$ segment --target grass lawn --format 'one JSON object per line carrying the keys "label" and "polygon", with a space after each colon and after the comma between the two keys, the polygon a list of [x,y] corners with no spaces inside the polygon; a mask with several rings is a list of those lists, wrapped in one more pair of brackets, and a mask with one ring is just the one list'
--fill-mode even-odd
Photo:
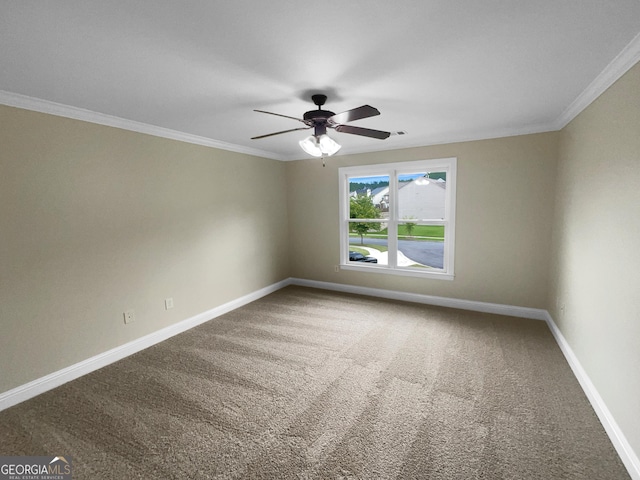
{"label": "grass lawn", "polygon": [[[398,225],[398,238],[407,240],[408,239],[438,241],[444,241],[444,226],[426,225],[415,225],[410,235],[407,234],[406,225]],[[378,232],[370,232],[364,235],[365,239],[368,237],[376,238],[387,237],[388,233],[387,229],[384,229]],[[351,232],[350,237],[358,237],[360,236]],[[378,246],[369,245],[374,248]]]}
{"label": "grass lawn", "polygon": [[[411,236],[408,235],[407,229],[406,225],[403,224],[398,226],[398,237],[428,237],[431,239],[437,239],[444,240],[444,226],[432,225],[415,225],[411,232]],[[384,229],[379,233],[387,235],[387,229]]]}

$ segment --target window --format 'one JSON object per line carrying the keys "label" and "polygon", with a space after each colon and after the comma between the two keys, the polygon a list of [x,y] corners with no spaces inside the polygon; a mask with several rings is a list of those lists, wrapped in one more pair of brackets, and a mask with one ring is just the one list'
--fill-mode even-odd
{"label": "window", "polygon": [[340,236],[341,268],[345,269],[444,279],[452,280],[454,275],[455,202],[456,180],[456,158],[340,168]]}

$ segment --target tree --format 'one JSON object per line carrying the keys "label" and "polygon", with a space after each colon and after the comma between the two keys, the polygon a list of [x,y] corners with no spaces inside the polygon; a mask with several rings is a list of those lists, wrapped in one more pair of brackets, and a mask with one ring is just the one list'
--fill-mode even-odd
{"label": "tree", "polygon": [[[407,222],[404,224],[406,230],[407,236],[412,237],[412,235],[413,231],[417,224],[418,223],[411,222]],[[411,220],[415,218],[415,217],[410,216],[412,217],[406,217],[403,219],[407,220]]]}
{"label": "tree", "polygon": [[374,190],[381,187],[386,187],[390,185],[388,181],[364,182],[356,182],[350,181],[349,186],[351,192],[369,189]]}
{"label": "tree", "polygon": [[[350,197],[350,218],[355,219],[375,219],[380,218],[380,212],[373,204],[372,198],[366,195],[359,195],[355,197]],[[361,239],[361,246],[364,242],[363,241],[364,234],[371,230],[376,231],[380,231],[380,223],[376,222],[350,222],[350,230],[360,235]]]}

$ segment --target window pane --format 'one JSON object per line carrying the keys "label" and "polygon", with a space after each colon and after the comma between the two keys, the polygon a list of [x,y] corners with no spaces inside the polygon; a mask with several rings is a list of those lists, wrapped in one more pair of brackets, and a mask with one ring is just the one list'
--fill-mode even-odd
{"label": "window pane", "polygon": [[398,266],[402,267],[443,269],[444,263],[444,226],[422,225],[410,222],[398,225]]}
{"label": "window pane", "polygon": [[446,180],[446,172],[417,172],[410,174],[403,174],[398,176],[398,204],[399,220],[412,220],[445,219],[445,204],[447,183]]}
{"label": "window pane", "polygon": [[349,184],[350,210],[350,218],[388,218],[389,200],[389,176],[369,176],[367,177],[349,177]]}
{"label": "window pane", "polygon": [[386,224],[359,222],[349,222],[349,259],[350,263],[377,263],[383,265],[387,265],[388,237]]}
{"label": "window pane", "polygon": [[349,270],[375,272],[374,274],[390,274],[448,280],[453,279],[455,216],[456,170],[457,159],[452,158],[360,166],[339,167],[340,240],[341,264],[347,266]]}

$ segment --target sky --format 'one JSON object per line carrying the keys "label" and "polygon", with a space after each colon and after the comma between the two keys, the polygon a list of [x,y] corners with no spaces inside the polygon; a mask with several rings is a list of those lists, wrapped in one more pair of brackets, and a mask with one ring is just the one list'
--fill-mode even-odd
{"label": "sky", "polygon": [[[389,177],[385,175],[381,176],[354,177],[349,178],[350,183],[373,183],[381,181],[387,182],[389,181]],[[414,179],[425,175],[425,173],[416,173],[418,174],[413,174],[399,175],[399,181],[413,180]]]}

